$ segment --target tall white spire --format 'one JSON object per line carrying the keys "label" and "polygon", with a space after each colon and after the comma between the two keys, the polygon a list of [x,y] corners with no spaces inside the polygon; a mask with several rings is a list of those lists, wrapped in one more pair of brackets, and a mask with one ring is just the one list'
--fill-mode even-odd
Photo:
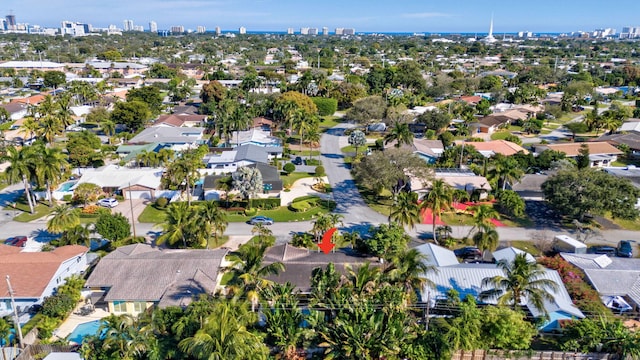
{"label": "tall white spire", "polygon": [[492,14],[490,24],[490,26],[488,36],[481,40],[486,43],[493,43],[497,41],[498,40],[494,38],[493,33],[493,12]]}

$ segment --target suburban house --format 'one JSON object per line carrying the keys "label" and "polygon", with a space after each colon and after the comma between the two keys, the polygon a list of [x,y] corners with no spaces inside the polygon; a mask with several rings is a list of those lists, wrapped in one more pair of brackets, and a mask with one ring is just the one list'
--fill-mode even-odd
{"label": "suburban house", "polygon": [[271,135],[270,131],[260,128],[256,127],[249,130],[243,131],[234,131],[230,139],[231,146],[239,146],[244,145],[251,144],[263,147],[272,147],[281,148],[281,140],[278,138]]}
{"label": "suburban house", "polygon": [[[463,190],[472,195],[476,194],[479,199],[485,199],[492,188],[488,181],[485,177],[477,175],[470,170],[453,168],[437,168],[434,175],[435,179],[440,179],[455,189]],[[416,192],[421,196],[429,192],[430,185],[422,183],[420,179],[412,178],[411,181],[411,189]]]}
{"label": "suburban house", "polygon": [[264,257],[264,263],[268,264],[276,262],[282,262],[285,266],[285,270],[276,275],[267,276],[267,279],[280,284],[291,283],[294,287],[294,291],[299,291],[302,296],[307,295],[311,293],[311,280],[313,270],[317,268],[325,268],[327,264],[331,263],[334,265],[337,272],[343,275],[347,273],[346,269],[351,265],[354,269],[369,262],[373,266],[381,266],[377,258],[365,257],[358,255],[351,255],[340,250],[336,250],[328,254],[303,248],[294,247],[288,244],[273,246],[267,250]]}
{"label": "suburban house", "polygon": [[520,180],[520,181],[510,186],[511,190],[515,191],[523,200],[529,200],[542,201],[544,197],[542,189],[542,184],[548,179],[549,175],[545,174],[525,174]]}
{"label": "suburban house", "polygon": [[182,127],[202,127],[206,124],[208,117],[207,115],[187,114],[166,114],[158,116],[160,117],[154,122],[154,126]]}
{"label": "suburban house", "polygon": [[[560,253],[561,257],[584,272],[589,282],[605,301],[607,297],[620,297],[636,311],[640,310],[640,259],[615,257],[609,257],[605,255],[595,254],[586,254]],[[620,310],[612,306],[613,310]]]}
{"label": "suburban house", "polygon": [[161,186],[162,168],[131,168],[118,166],[113,164],[97,168],[82,169],[81,176],[78,181],[70,190],[73,190],[83,183],[90,183],[95,184],[102,188],[105,193],[112,194],[120,194],[126,199],[142,199],[151,200],[164,195],[160,190]]}
{"label": "suburban house", "polygon": [[[451,250],[432,244],[424,244],[415,249],[428,256],[427,264],[435,266],[437,271],[429,272],[427,276],[435,286],[426,285],[421,293],[422,302],[429,302],[431,307],[435,303],[447,301],[448,290],[457,290],[461,300],[470,295],[477,299],[479,303],[496,304],[495,300],[480,301],[479,297],[482,291],[491,290],[482,286],[482,280],[489,277],[505,276],[504,272],[494,263],[459,263]],[[546,269],[544,277],[553,281],[559,286],[556,290],[548,289],[554,297],[553,301],[544,300],[544,307],[549,317],[539,329],[548,331],[560,328],[558,320],[584,318],[584,314],[574,305],[557,271]],[[525,253],[517,249],[508,248],[494,252],[493,256],[496,261],[504,260],[512,261],[516,254]],[[544,313],[535,308],[530,302],[522,305],[533,317],[543,317]],[[527,258],[530,262],[536,260],[528,254]]]}
{"label": "suburban house", "polygon": [[624,132],[626,133],[607,134],[603,135],[598,138],[598,141],[603,141],[608,143],[616,147],[620,145],[624,145],[628,146],[630,151],[628,156],[635,157],[640,157],[640,132]]}
{"label": "suburban house", "polygon": [[28,111],[28,107],[26,104],[18,102],[12,102],[7,104],[1,104],[0,107],[4,109],[8,112],[10,119],[14,121],[22,118],[26,116]]}
{"label": "suburban house", "polygon": [[513,119],[509,117],[505,116],[501,114],[493,114],[481,118],[476,121],[469,124],[469,129],[471,133],[481,133],[492,134],[496,131],[500,129],[504,128],[508,126],[512,123]]}
{"label": "suburban house", "polygon": [[170,144],[175,151],[179,151],[197,147],[205,142],[204,137],[203,137],[205,129],[201,127],[181,127],[159,126],[153,126],[148,128],[147,128],[128,141],[128,144],[140,144],[157,143]]}
{"label": "suburban house", "polygon": [[[247,165],[245,166],[257,168],[261,174],[263,182],[263,193],[275,194],[283,190],[283,182],[280,176],[280,171],[275,167],[265,163],[258,162],[256,163]],[[219,200],[222,198],[223,192],[217,189],[217,181],[226,176],[224,172],[217,172],[212,175],[208,175],[204,177],[203,186],[203,192],[204,200]]]}
{"label": "suburban house", "polygon": [[184,104],[186,105],[178,105],[174,107],[173,106],[172,113],[175,115],[196,115],[199,113],[199,109],[197,106]]}
{"label": "suburban house", "polygon": [[150,143],[148,144],[143,144],[129,145],[127,144],[119,145],[116,150],[116,154],[120,156],[121,160],[127,163],[136,160],[137,156],[143,153],[148,153],[153,152],[158,153],[161,149],[166,148],[171,148],[171,144],[155,143]]}
{"label": "suburban house", "polygon": [[215,293],[222,275],[219,271],[229,250],[223,249],[208,250],[204,249],[162,249],[146,244],[135,244],[117,248],[116,250],[102,258],[87,280],[85,286],[91,290],[92,303],[97,307],[106,307],[110,313],[136,315],[153,306],[163,307],[174,306],[185,307],[200,295]]}
{"label": "suburban house", "polygon": [[568,158],[575,158],[580,155],[580,151],[582,144],[586,144],[589,150],[590,167],[608,167],[617,160],[618,155],[624,154],[623,152],[607,142],[585,142],[581,143],[551,144],[541,145],[537,145],[534,150],[538,153],[548,149],[565,153]]}
{"label": "suburban house", "polygon": [[270,159],[277,157],[281,157],[282,153],[282,148],[278,147],[271,147],[267,148],[251,144],[245,144],[229,150],[225,149],[205,156],[204,161],[208,169],[214,169],[216,174],[234,172],[240,167],[258,163],[268,163]]}
{"label": "suburban house", "polygon": [[500,154],[505,156],[509,156],[514,155],[520,152],[527,154],[530,152],[521,146],[515,143],[509,141],[503,140],[490,140],[492,141],[476,142],[464,142],[463,145],[466,146],[472,146],[485,157],[488,158],[496,154]]}
{"label": "suburban house", "polygon": [[[437,159],[441,156],[444,151],[444,146],[440,140],[431,140],[423,138],[414,138],[412,145],[403,144],[400,148],[411,151],[430,164],[435,163]],[[398,141],[394,140],[385,145],[385,149],[395,147]]]}
{"label": "suburban house", "polygon": [[[52,295],[58,286],[63,285],[69,276],[81,274],[85,271],[88,265],[87,260],[87,253],[89,249],[85,246],[75,245],[62,246],[49,252],[23,252],[21,248],[8,245],[0,244],[0,274],[9,278],[11,283],[18,312],[25,312],[32,305],[41,304],[44,298]],[[7,281],[0,281],[0,317],[10,315],[13,310],[10,299]]]}

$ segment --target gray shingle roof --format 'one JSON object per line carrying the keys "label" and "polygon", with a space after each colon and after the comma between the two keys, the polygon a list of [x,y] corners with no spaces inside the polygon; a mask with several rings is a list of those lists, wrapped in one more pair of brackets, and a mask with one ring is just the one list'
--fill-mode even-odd
{"label": "gray shingle roof", "polygon": [[216,280],[221,263],[228,250],[172,250],[155,248],[145,244],[136,244],[119,248],[102,259],[98,264],[87,281],[86,286],[108,288],[104,301],[147,301],[156,302],[162,307],[171,305],[184,306],[188,305],[194,297],[204,293],[213,293],[216,286]]}
{"label": "gray shingle roof", "polygon": [[129,141],[129,144],[144,143],[168,143],[181,144],[192,143],[201,140],[205,129],[200,127],[176,127],[154,126],[145,129]]}

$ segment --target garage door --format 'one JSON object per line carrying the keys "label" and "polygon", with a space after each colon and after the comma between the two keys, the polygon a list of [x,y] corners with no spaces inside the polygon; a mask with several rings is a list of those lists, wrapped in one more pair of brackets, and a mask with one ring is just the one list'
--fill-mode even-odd
{"label": "garage door", "polygon": [[126,198],[138,199],[151,200],[152,198],[151,191],[149,190],[139,190],[137,191],[125,191],[124,194]]}

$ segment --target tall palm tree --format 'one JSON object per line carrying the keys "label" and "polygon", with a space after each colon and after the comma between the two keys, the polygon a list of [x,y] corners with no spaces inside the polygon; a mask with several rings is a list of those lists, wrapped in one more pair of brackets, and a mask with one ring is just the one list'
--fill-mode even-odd
{"label": "tall palm tree", "polygon": [[384,139],[385,145],[395,140],[396,142],[395,147],[398,148],[404,144],[409,145],[413,145],[413,134],[409,128],[408,124],[403,122],[396,121],[393,126],[391,130],[385,135]]}
{"label": "tall palm tree", "polygon": [[321,136],[321,134],[319,130],[319,125],[317,121],[314,121],[313,126],[308,129],[306,137],[309,147],[309,151],[310,153],[309,158],[311,158],[312,148],[314,147],[318,147],[320,142]]}
{"label": "tall palm tree", "polygon": [[199,205],[198,210],[198,222],[202,224],[206,232],[206,245],[208,250],[211,237],[213,234],[215,246],[218,246],[219,237],[223,234],[227,227],[228,223],[226,213],[219,208],[215,201],[211,200],[212,201],[206,201]]}
{"label": "tall palm tree", "polygon": [[102,347],[113,356],[120,359],[133,360],[139,358],[147,352],[149,343],[145,338],[143,333],[141,333],[136,319],[130,315],[122,315],[118,316],[112,315],[102,320],[103,322],[98,333],[103,334],[103,343]]}
{"label": "tall palm tree", "polygon": [[484,204],[480,204],[482,205],[477,205],[470,208],[473,213],[474,228],[483,230],[484,229],[488,229],[496,227],[492,220],[499,218],[499,214],[492,205]]}
{"label": "tall palm tree", "polygon": [[252,235],[253,234],[257,234],[258,238],[259,239],[261,244],[266,242],[267,238],[272,236],[273,234],[272,230],[268,227],[262,223],[256,223],[251,230]]}
{"label": "tall palm tree", "polygon": [[236,133],[236,141],[238,147],[239,145],[239,132],[246,129],[250,124],[251,120],[245,106],[236,106],[231,116],[230,121],[231,127]]}
{"label": "tall palm tree", "polygon": [[481,228],[474,234],[472,239],[476,247],[478,247],[481,251],[488,250],[495,250],[499,243],[499,234],[495,229],[491,228]]}
{"label": "tall palm tree", "polygon": [[184,202],[177,202],[172,204],[167,208],[165,221],[162,225],[164,230],[163,234],[158,237],[157,242],[159,244],[167,243],[174,246],[181,242],[186,249],[188,242],[192,242],[197,239],[190,238],[191,231],[194,225],[193,219],[195,218],[194,209],[188,204]]}
{"label": "tall palm tree", "polygon": [[512,185],[521,179],[525,172],[520,168],[518,161],[513,158],[509,157],[500,156],[495,159],[489,171],[489,176],[497,181],[495,182],[503,188],[501,189],[505,191],[507,183]]}
{"label": "tall palm tree", "polygon": [[107,120],[100,123],[100,126],[103,132],[109,137],[113,136],[115,134],[116,130],[116,125],[113,121],[109,120]]}
{"label": "tall palm tree", "polygon": [[39,183],[45,186],[51,207],[54,205],[52,193],[52,189],[62,178],[64,173],[68,170],[69,166],[67,161],[67,157],[60,148],[41,146],[37,146],[37,161],[35,165],[36,179],[37,177]]}
{"label": "tall palm tree", "polygon": [[52,233],[61,233],[77,226],[81,224],[80,223],[79,210],[73,208],[69,205],[63,204],[65,205],[57,205],[52,212],[52,217],[48,220],[47,225],[47,230]]}
{"label": "tall palm tree", "polygon": [[365,294],[374,292],[379,285],[382,278],[382,273],[380,268],[372,266],[368,262],[359,266],[355,269],[349,264],[345,265],[346,274],[345,278],[347,284],[352,288],[354,296],[361,296]]}
{"label": "tall palm tree", "polygon": [[285,269],[284,263],[279,262],[275,262],[267,264],[263,264],[263,259],[267,248],[266,244],[247,243],[243,245],[236,251],[229,254],[228,259],[231,263],[228,267],[224,268],[222,272],[230,272],[232,276],[228,283],[232,292],[243,292],[251,303],[252,311],[255,311],[262,290],[272,283],[264,278],[270,275],[276,275]]}
{"label": "tall palm tree", "polygon": [[223,192],[226,203],[226,207],[229,207],[229,203],[228,194],[233,188],[233,179],[230,175],[225,177],[219,178],[216,182],[215,186],[217,190],[219,190]]}
{"label": "tall palm tree", "polygon": [[33,215],[34,212],[34,205],[32,195],[30,189],[30,180],[33,178],[35,166],[35,154],[32,147],[22,147],[18,150],[16,147],[11,146],[7,148],[7,153],[4,160],[9,162],[10,164],[5,171],[8,181],[13,182],[20,180],[23,182],[25,193],[30,210]]}
{"label": "tall palm tree", "polygon": [[64,128],[74,123],[73,115],[75,115],[71,109],[71,98],[70,94],[63,94],[57,98],[56,105],[56,116],[57,118]]}
{"label": "tall palm tree", "polygon": [[416,290],[423,291],[426,285],[434,289],[435,285],[427,276],[430,272],[437,272],[437,268],[431,265],[427,265],[427,256],[414,249],[408,249],[391,258],[391,265],[384,270],[384,276],[387,281],[392,284],[397,284],[402,286],[407,294],[415,294]]}
{"label": "tall palm tree", "polygon": [[40,124],[38,120],[37,121],[35,117],[31,116],[30,116],[26,118],[25,119],[21,127],[21,130],[26,133],[29,134],[29,139],[32,139],[38,133],[40,128]]}
{"label": "tall palm tree", "polygon": [[198,169],[201,165],[201,159],[196,158],[196,153],[192,151],[182,152],[182,156],[176,159],[169,164],[163,176],[162,181],[164,186],[167,187],[175,186],[179,188],[183,186],[187,194],[187,201],[190,206],[191,204],[191,189],[196,180],[199,179],[200,175]]}
{"label": "tall palm tree", "polygon": [[264,291],[264,296],[270,305],[268,310],[263,312],[266,322],[266,326],[265,330],[269,337],[273,339],[273,344],[278,347],[278,351],[282,354],[283,358],[289,360],[298,360],[302,358],[299,350],[302,348],[305,336],[310,330],[299,326],[306,319],[299,304],[299,294],[297,294],[293,285],[287,283],[285,284],[273,284]]}
{"label": "tall palm tree", "polygon": [[420,222],[420,208],[418,204],[418,194],[414,192],[400,192],[396,198],[396,200],[393,205],[389,218],[390,221],[394,221],[400,224],[402,227],[409,226],[409,228],[414,228],[416,224]]}
{"label": "tall palm tree", "polygon": [[452,201],[453,192],[451,186],[441,179],[436,179],[432,181],[431,187],[421,203],[421,208],[426,208],[432,210],[432,216],[433,238],[435,243],[439,245],[435,229],[436,227],[436,219],[441,215],[443,210],[450,208]]}
{"label": "tall palm tree", "polygon": [[264,344],[260,337],[247,329],[258,320],[256,315],[247,311],[245,305],[236,300],[226,300],[216,304],[211,315],[206,318],[203,325],[193,336],[183,339],[177,346],[196,360],[238,360],[249,359],[264,360],[268,358],[269,350]]}
{"label": "tall palm tree", "polygon": [[515,309],[519,306],[528,302],[541,312],[546,312],[544,305],[544,300],[553,301],[554,297],[552,293],[558,289],[558,285],[552,280],[546,278],[546,272],[542,266],[533,261],[528,261],[525,254],[517,254],[512,263],[505,259],[499,261],[497,265],[505,274],[492,277],[482,279],[482,287],[490,287],[490,289],[479,294],[481,299],[497,299],[499,305],[510,305]]}

